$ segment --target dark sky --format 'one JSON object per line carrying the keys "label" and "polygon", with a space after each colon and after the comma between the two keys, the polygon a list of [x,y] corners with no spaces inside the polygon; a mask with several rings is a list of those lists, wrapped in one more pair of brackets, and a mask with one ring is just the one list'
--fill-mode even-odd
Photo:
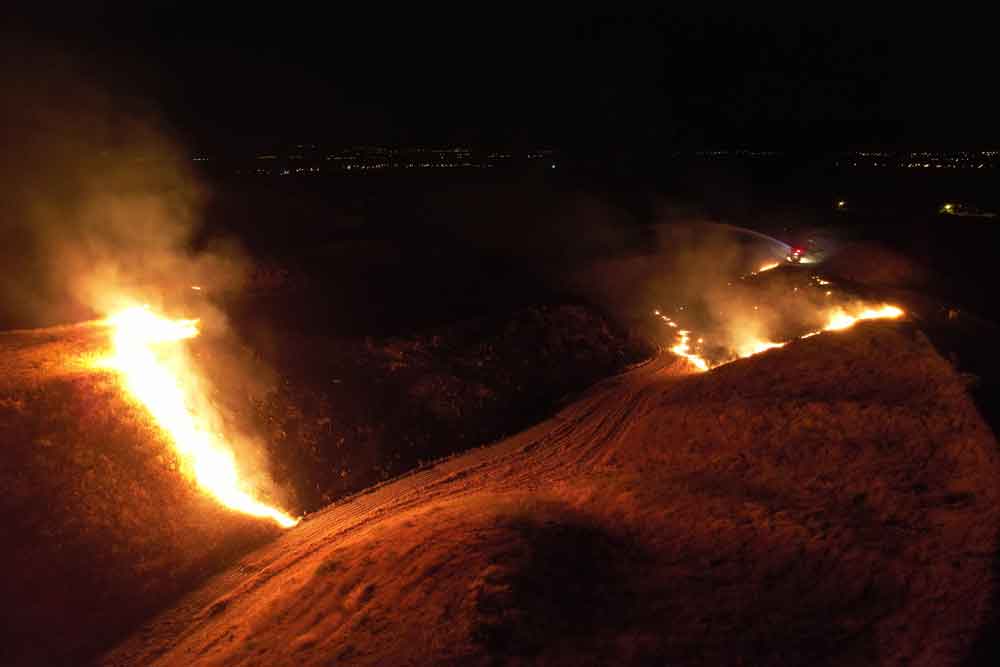
{"label": "dark sky", "polygon": [[992,75],[997,51],[978,17],[813,14],[807,21],[785,16],[738,16],[679,14],[607,16],[477,9],[459,13],[400,12],[390,7],[365,14],[302,8],[299,3],[218,6],[152,2],[24,12],[9,31],[34,46],[68,53],[86,75],[121,97],[139,100],[161,112],[171,127],[193,145],[208,149],[286,143],[440,142],[523,143],[587,146],[814,148],[820,150],[869,146],[902,147],[995,147],[1000,141],[996,120],[999,94]]}

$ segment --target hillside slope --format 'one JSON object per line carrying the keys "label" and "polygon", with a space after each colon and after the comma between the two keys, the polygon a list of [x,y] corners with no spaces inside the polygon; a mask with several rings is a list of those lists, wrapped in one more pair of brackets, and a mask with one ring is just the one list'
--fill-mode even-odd
{"label": "hillside slope", "polygon": [[108,349],[107,328],[91,324],[0,333],[0,545],[0,600],[0,665],[79,665],[111,644],[146,617],[248,550],[272,538],[279,529],[223,508],[179,476],[177,456],[140,406],[127,399],[113,373],[93,370],[87,362]]}
{"label": "hillside slope", "polygon": [[143,665],[666,664],[957,664],[983,627],[993,597],[993,563],[1000,524],[997,443],[968,398],[961,378],[910,325],[878,323],[806,340],[699,375],[686,375],[680,362],[666,356],[597,386],[551,419],[499,444],[466,454],[326,509],[216,577],[102,659],[109,666]]}
{"label": "hillside slope", "polygon": [[[110,329],[97,321],[70,326],[0,332],[0,542],[0,599],[0,665],[81,665],[127,636],[137,625],[280,531],[270,525],[221,508],[178,472],[182,462],[145,409],[128,396],[114,372],[91,362],[108,354]],[[199,368],[212,404],[250,443],[237,456],[265,499],[296,515],[317,508],[437,458],[487,442],[552,413],[557,402],[642,357],[644,349],[597,312],[576,304],[531,307],[391,339],[345,339],[321,335],[301,336],[282,328],[254,338],[261,348],[245,344],[210,318],[202,335],[186,346]]]}

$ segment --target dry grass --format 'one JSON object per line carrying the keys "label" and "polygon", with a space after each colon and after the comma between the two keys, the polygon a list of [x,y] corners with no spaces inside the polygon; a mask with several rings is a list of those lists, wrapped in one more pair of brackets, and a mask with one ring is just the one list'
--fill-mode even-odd
{"label": "dry grass", "polygon": [[517,439],[501,458],[458,470],[393,506],[378,507],[352,530],[338,523],[333,510],[246,559],[225,586],[212,588],[205,610],[191,603],[107,659],[110,666],[146,661],[161,665],[396,664],[474,665],[741,664],[766,665],[959,664],[983,627],[994,588],[992,562],[1000,533],[1000,462],[996,441],[974,409],[957,374],[908,326],[873,325],[813,338],[706,374],[679,379],[642,370],[609,384]]}
{"label": "dry grass", "polygon": [[291,504],[296,510],[315,511],[342,497],[407,472],[427,462],[496,440],[549,416],[557,402],[653,353],[649,346],[619,330],[594,309],[574,304],[551,307],[534,307],[477,320],[470,320],[403,338],[359,340],[271,333],[269,343],[259,342],[265,362],[280,375],[270,391],[259,394],[242,410],[265,438],[277,483],[296,490]]}
{"label": "dry grass", "polygon": [[[108,347],[107,329],[94,323],[74,326],[0,333],[0,424],[4,437],[0,468],[0,525],[5,535],[0,567],[15,574],[0,581],[0,596],[8,601],[0,627],[0,664],[80,664],[142,620],[252,548],[277,534],[271,526],[223,510],[181,477],[175,455],[144,410],[126,398],[115,375],[92,364]],[[229,366],[239,366],[255,383],[216,387],[233,417],[264,436],[269,469],[280,487],[292,491],[285,508],[310,510],[437,457],[474,446],[534,419],[562,396],[620,368],[638,353],[601,318],[583,308],[531,309],[503,322],[475,322],[414,338],[373,342],[282,338],[275,347],[286,356],[272,359],[280,373],[268,372],[250,350],[205,336],[192,344],[207,378],[229,377]]]}
{"label": "dry grass", "polygon": [[175,456],[142,409],[126,400],[114,375],[87,366],[107,345],[105,329],[92,325],[0,334],[0,431],[4,436],[0,470],[0,524],[5,532],[0,560],[0,597],[5,601],[0,633],[0,664],[77,664],[149,614],[233,558],[274,535],[274,529],[223,510],[180,477]]}

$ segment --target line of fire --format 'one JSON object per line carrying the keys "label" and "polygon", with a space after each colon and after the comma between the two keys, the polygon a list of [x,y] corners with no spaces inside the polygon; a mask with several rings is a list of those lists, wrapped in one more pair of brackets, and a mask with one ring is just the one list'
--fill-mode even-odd
{"label": "line of fire", "polygon": [[1000,665],[1000,312],[994,303],[1000,228],[1000,138],[994,25],[953,12],[796,16],[759,7],[728,14],[690,7],[640,11],[534,6],[532,10],[283,5],[19,3],[0,22],[0,640],[0,667],[768,665]]}

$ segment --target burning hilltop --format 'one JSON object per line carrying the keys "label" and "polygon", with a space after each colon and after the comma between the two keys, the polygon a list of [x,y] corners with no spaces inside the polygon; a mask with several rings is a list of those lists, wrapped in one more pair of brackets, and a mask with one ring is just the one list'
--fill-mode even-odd
{"label": "burning hilltop", "polygon": [[529,660],[537,664],[781,664],[809,662],[959,665],[986,617],[993,585],[991,563],[1000,528],[997,443],[966,395],[962,380],[910,324],[867,321],[836,335],[822,335],[706,373],[690,374],[672,353],[595,388],[552,419],[514,437],[334,506],[255,553],[169,611],[102,660],[104,665],[187,665],[195,655],[204,664],[487,664]]}
{"label": "burning hilltop", "polygon": [[[660,338],[662,346],[688,361],[697,371],[706,371],[733,361],[781,347],[794,340],[810,338],[825,332],[844,331],[865,320],[895,320],[905,316],[904,310],[897,305],[861,298],[839,288],[830,281],[814,273],[806,274],[797,268],[786,274],[776,270],[780,265],[769,263],[735,281],[727,281],[724,287],[706,288],[706,293],[694,303],[653,310],[652,315],[664,325]],[[757,279],[765,272],[776,280],[761,285]]]}
{"label": "burning hilltop", "polygon": [[[682,328],[671,318],[656,309],[653,314],[668,326],[676,330],[676,343],[669,348],[671,352],[687,360],[697,370],[704,371],[726,364],[736,359],[749,357],[773,349],[784,347],[789,341],[778,342],[760,339],[751,334],[735,343],[733,347],[721,350],[716,346],[716,357],[712,360],[702,356],[704,348],[712,346],[701,336],[692,342],[692,332]],[[863,321],[886,319],[892,320],[904,317],[904,311],[897,306],[884,304],[875,306],[861,303],[857,303],[849,308],[838,306],[825,309],[821,315],[826,319],[822,328],[799,335],[798,339],[806,339],[824,332],[844,331]]]}
{"label": "burning hilltop", "polygon": [[[510,316],[433,332],[412,338],[368,341],[308,340],[282,332],[280,350],[305,368],[276,360],[256,361],[197,301],[188,307],[124,307],[105,319],[72,326],[0,333],[0,422],[8,440],[0,468],[0,517],[15,540],[0,556],[4,570],[19,574],[0,583],[0,592],[9,603],[0,634],[0,664],[88,664],[92,657],[180,594],[222,570],[232,560],[282,532],[281,522],[370,486],[419,465],[419,460],[461,451],[532,422],[524,406],[537,410],[641,358],[648,345],[639,349],[598,314],[578,306],[530,309]],[[263,519],[223,504],[235,489],[239,506],[246,499],[267,505]],[[221,462],[221,493],[212,467],[204,478],[198,475],[199,461]],[[386,394],[395,392],[405,410],[386,408]],[[197,313],[203,320],[176,316]]]}
{"label": "burning hilltop", "polygon": [[0,333],[0,425],[5,435],[4,455],[0,461],[1,515],[9,536],[0,557],[6,576],[0,579],[0,596],[7,601],[0,625],[0,664],[87,664],[94,652],[119,637],[140,618],[163,606],[241,553],[274,537],[281,529],[274,523],[231,510],[187,480],[190,463],[140,402],[130,395],[118,372],[97,366],[113,352],[113,329],[96,320],[87,324]]}

